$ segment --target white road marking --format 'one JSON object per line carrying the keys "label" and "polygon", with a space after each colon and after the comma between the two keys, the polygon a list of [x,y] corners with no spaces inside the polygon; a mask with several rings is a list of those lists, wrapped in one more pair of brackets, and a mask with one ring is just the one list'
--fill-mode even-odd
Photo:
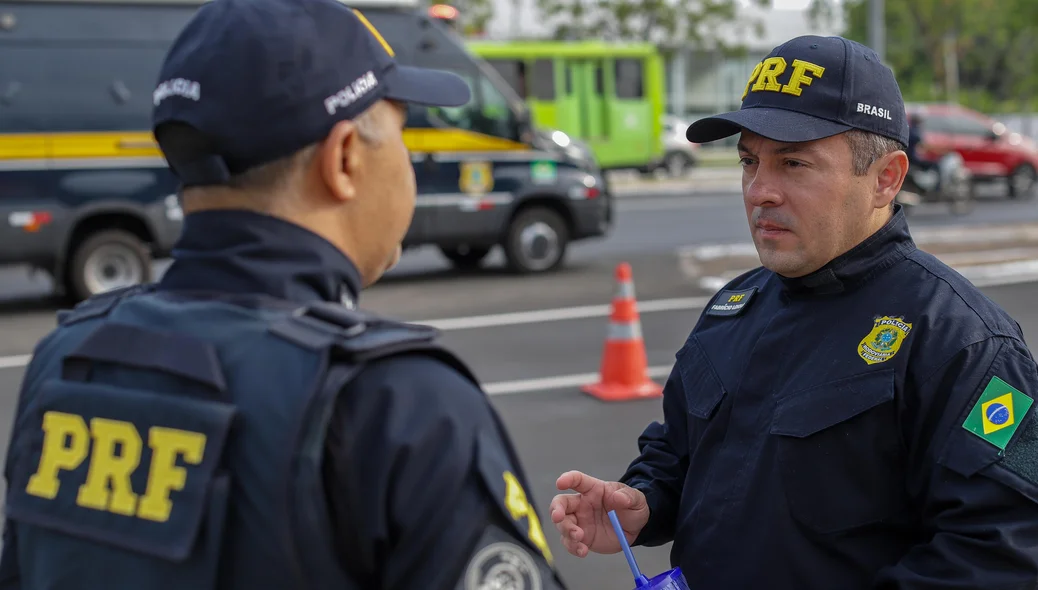
{"label": "white road marking", "polygon": [[[444,331],[448,331],[529,324],[601,317],[608,317],[611,312],[611,304],[603,304],[486,315],[418,321],[412,323],[432,326]],[[709,301],[709,297],[687,297],[641,301],[637,303],[639,313],[647,313],[701,309]],[[31,355],[0,356],[0,369],[22,367],[28,364]]]}
{"label": "white road marking", "polygon": [[[579,387],[588,384],[595,383],[599,377],[599,373],[588,373],[532,379],[508,381],[484,384],[483,388],[487,395],[494,396],[527,393]],[[647,368],[647,373],[650,378],[667,377],[670,373],[673,366],[653,366]]]}
{"label": "white road marking", "polygon": [[21,367],[27,365],[32,356],[27,354],[25,355],[19,355],[0,357],[0,369]]}
{"label": "white road marking", "polygon": [[1038,258],[1028,260],[1022,260],[1000,264],[967,266],[956,270],[978,287],[1007,285],[1034,282],[1038,282]]}
{"label": "white road marking", "polygon": [[[607,317],[611,312],[611,304],[592,305],[476,316],[418,321],[414,323],[431,326],[446,331],[517,325],[599,317]],[[701,308],[709,302],[709,297],[689,297],[641,301],[637,303],[639,313],[684,310]]]}

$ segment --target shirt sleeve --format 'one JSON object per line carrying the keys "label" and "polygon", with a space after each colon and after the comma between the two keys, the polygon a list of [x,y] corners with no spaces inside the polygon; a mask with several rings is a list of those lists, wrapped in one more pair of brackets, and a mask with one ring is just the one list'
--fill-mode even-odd
{"label": "shirt sleeve", "polygon": [[681,493],[688,468],[689,455],[686,417],[687,406],[680,366],[685,360],[679,352],[677,362],[664,386],[663,395],[664,421],[650,423],[638,439],[640,454],[630,465],[619,481],[640,490],[645,494],[650,513],[649,520],[635,541],[634,545],[659,546],[671,541],[675,532]]}
{"label": "shirt sleeve", "polygon": [[993,337],[962,349],[913,390],[909,383],[904,414],[909,465],[907,485],[918,502],[921,529],[931,533],[897,564],[881,571],[874,582],[875,590],[928,590],[960,588],[1034,588],[1038,582],[1038,425],[1032,404],[1038,389],[1038,368],[1021,339]]}
{"label": "shirt sleeve", "polygon": [[519,587],[538,587],[549,590],[566,588],[555,571],[540,519],[508,437],[484,393],[454,369],[434,358],[408,355],[379,361],[365,369],[340,395],[328,435],[325,480],[340,561],[361,587],[388,590],[418,588],[441,590],[492,586],[496,576],[509,576],[527,582]]}

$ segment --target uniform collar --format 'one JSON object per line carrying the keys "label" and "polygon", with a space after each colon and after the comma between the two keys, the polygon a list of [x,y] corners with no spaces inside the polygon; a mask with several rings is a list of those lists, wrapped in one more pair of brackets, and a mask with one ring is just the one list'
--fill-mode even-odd
{"label": "uniform collar", "polygon": [[181,237],[172,252],[174,261],[158,284],[160,290],[203,290],[234,294],[261,294],[300,303],[318,300],[340,302],[351,308],[356,305],[361,285],[360,275],[354,263],[327,240],[302,227],[275,217],[247,211],[221,211],[196,212],[186,216]]}
{"label": "uniform collar", "polygon": [[839,293],[853,289],[869,280],[878,273],[903,259],[916,248],[908,227],[901,205],[897,205],[892,218],[880,229],[858,245],[813,273],[802,277],[795,278],[779,277],[787,292],[793,295],[823,295]]}

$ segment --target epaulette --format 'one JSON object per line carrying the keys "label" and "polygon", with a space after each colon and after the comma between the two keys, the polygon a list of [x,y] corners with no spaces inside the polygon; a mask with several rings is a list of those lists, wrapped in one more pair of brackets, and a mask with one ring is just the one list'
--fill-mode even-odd
{"label": "epaulette", "polygon": [[347,308],[340,304],[328,302],[315,302],[302,307],[271,325],[270,330],[273,334],[310,350],[318,350],[333,346],[353,359],[360,360],[430,346],[441,334],[436,328],[392,320],[367,312]]}

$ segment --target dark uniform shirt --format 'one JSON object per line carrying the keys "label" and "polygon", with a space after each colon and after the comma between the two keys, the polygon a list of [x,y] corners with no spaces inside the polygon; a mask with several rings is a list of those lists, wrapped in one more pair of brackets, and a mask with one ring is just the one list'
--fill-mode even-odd
{"label": "dark uniform shirt", "polygon": [[1035,588],[1038,583],[1038,432],[1031,403],[1038,391],[1038,371],[1017,323],[960,275],[914,245],[900,209],[891,222],[859,246],[808,277],[789,279],[760,268],[735,279],[711,301],[680,351],[664,392],[665,422],[650,424],[639,440],[641,452],[621,480],[646,492],[652,515],[636,542],[651,547],[673,540],[672,561],[682,567],[692,589],[765,588],[792,590]]}
{"label": "dark uniform shirt", "polygon": [[[431,357],[411,353],[378,361],[365,368],[339,395],[326,442],[325,487],[337,535],[338,552],[342,563],[360,588],[405,589],[439,589],[468,588],[500,576],[513,576],[520,587],[564,588],[549,564],[551,558],[532,499],[523,488],[523,476],[503,428],[484,394],[451,366]],[[262,294],[302,303],[321,299],[356,306],[361,278],[353,263],[325,240],[297,226],[273,218],[246,212],[204,212],[188,216],[174,261],[160,282],[159,290],[190,291],[205,290],[233,294]]]}

